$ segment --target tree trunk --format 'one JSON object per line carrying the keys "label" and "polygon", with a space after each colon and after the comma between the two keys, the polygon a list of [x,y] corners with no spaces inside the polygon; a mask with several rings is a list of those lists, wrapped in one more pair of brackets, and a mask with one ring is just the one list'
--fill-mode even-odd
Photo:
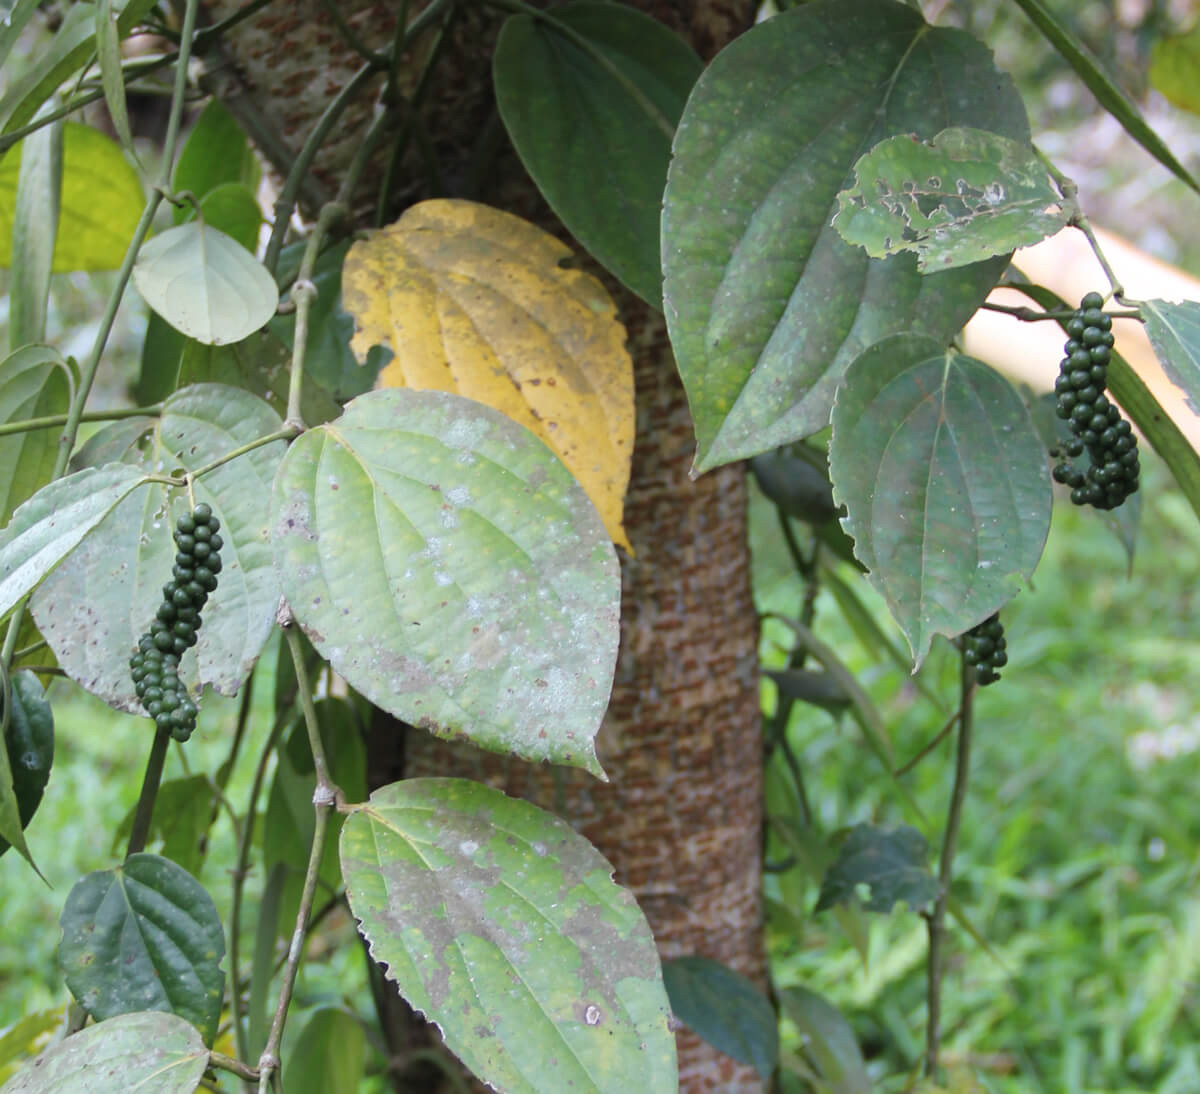
{"label": "tree trunk", "polygon": [[[403,748],[407,774],[455,774],[478,778],[528,798],[572,821],[614,864],[617,880],[631,888],[647,915],[664,958],[696,953],[718,959],[765,985],[760,886],[761,750],[757,674],[757,623],[749,588],[744,476],[741,466],[721,469],[691,483],[687,474],[695,448],[692,424],[660,315],[607,279],[627,327],[636,370],[637,440],[624,521],[637,557],[622,559],[621,645],[614,691],[597,747],[611,782],[604,784],[574,770],[539,768],[410,731]],[[228,97],[240,101],[240,115],[252,113],[272,158],[282,168],[297,149],[326,102],[361,64],[317,0],[270,6],[232,32],[225,59],[214,64]],[[469,8],[450,37],[428,108],[445,179],[463,178],[479,133],[495,123],[488,59],[499,22],[483,8]],[[706,59],[751,22],[755,5],[742,0],[637,4],[684,36]],[[681,1091],[757,1092],[763,1088],[757,1075],[683,1031],[679,1034]],[[505,153],[489,173],[496,190],[483,199],[557,230],[512,153]],[[331,190],[360,133],[374,93],[367,90],[318,161],[318,179]],[[390,4],[339,4],[345,18],[373,49],[392,39]],[[375,741],[375,782],[396,777]],[[229,15],[239,4],[222,0],[206,5],[215,20]]]}

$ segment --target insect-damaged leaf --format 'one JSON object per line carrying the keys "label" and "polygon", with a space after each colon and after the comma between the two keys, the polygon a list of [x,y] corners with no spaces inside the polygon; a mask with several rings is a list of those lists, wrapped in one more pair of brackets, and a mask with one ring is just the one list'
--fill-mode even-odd
{"label": "insect-damaged leaf", "polygon": [[654,939],[632,895],[613,881],[611,865],[564,821],[527,803],[470,780],[411,779],[379,789],[347,818],[339,843],[349,903],[372,950],[410,1003],[439,1026],[448,1045],[478,1077],[509,1094],[575,1090],[619,1094],[675,1094],[677,1083],[674,1037]]}
{"label": "insect-damaged leaf", "polygon": [[843,526],[855,542],[854,551],[905,633],[916,665],[922,663],[935,633],[953,637],[982,621],[1009,600],[1037,565],[1048,535],[1052,498],[1045,451],[1024,403],[1006,380],[982,362],[948,351],[936,341],[916,335],[894,335],[867,349],[847,370],[834,407],[830,462],[836,500],[847,506]]}
{"label": "insect-damaged leaf", "polygon": [[865,887],[863,906],[869,911],[890,913],[897,902],[904,902],[913,910],[919,910],[937,897],[939,885],[928,870],[928,842],[916,829],[903,825],[893,830],[886,830],[867,824],[860,824],[853,827],[840,847],[837,858],[829,868],[822,883],[815,911],[858,900],[859,886]]}
{"label": "insect-damaged leaf", "polygon": [[1078,208],[1060,194],[1043,163],[1028,144],[980,130],[958,127],[944,130],[927,143],[906,135],[888,138],[863,155],[854,165],[854,185],[838,193],[839,211],[831,223],[846,242],[863,247],[873,258],[884,258],[902,251],[915,251],[920,271],[934,271],[973,263],[1036,243],[1064,227]]}
{"label": "insect-damaged leaf", "polygon": [[272,538],[284,593],[309,639],[336,671],[372,702],[443,737],[465,736],[485,749],[578,766],[600,775],[593,742],[610,694],[618,639],[619,577],[614,550],[594,509],[575,480],[537,437],[494,410],[453,394],[393,389],[368,393],[349,403],[341,418],[306,432],[289,449],[276,479],[272,503]]}
{"label": "insect-damaged leaf", "polygon": [[571,253],[561,242],[518,217],[470,201],[434,200],[414,205],[392,226],[351,248],[343,273],[343,305],[359,326],[351,346],[363,361],[371,346],[385,343],[395,356],[380,374],[380,385],[455,392],[490,406],[529,429],[551,448],[578,480],[601,515],[615,543],[628,547],[621,521],[632,456],[634,421],[632,364],[613,302],[595,277],[563,265]]}
{"label": "insect-damaged leaf", "polygon": [[857,158],[886,137],[910,133],[925,139],[950,126],[973,126],[1024,141],[1029,135],[1023,105],[1010,79],[996,70],[986,47],[962,31],[927,26],[914,8],[891,0],[817,0],[789,9],[748,31],[717,56],[693,89],[676,134],[663,211],[664,314],[697,429],[696,473],[818,432],[827,425],[838,379],[857,353],[890,332],[916,329],[943,340],[958,330],[986,296],[1005,266],[1004,258],[923,276],[908,253],[877,262],[845,242],[830,225],[838,192],[848,185]]}

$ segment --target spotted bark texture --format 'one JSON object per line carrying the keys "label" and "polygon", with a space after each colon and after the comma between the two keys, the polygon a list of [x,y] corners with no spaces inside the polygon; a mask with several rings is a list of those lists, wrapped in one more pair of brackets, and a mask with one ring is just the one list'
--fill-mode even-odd
{"label": "spotted bark texture", "polygon": [[[757,624],[749,587],[744,474],[740,466],[722,468],[692,483],[688,477],[695,446],[691,420],[660,315],[607,279],[629,332],[637,390],[637,439],[624,520],[637,556],[622,559],[621,648],[612,700],[596,746],[610,783],[565,769],[538,768],[410,731],[402,747],[406,774],[454,774],[481,779],[569,818],[605,854],[644,908],[664,957],[696,953],[723,961],[765,986],[760,885],[761,749],[757,677]],[[359,67],[362,58],[339,38],[320,0],[279,1],[233,33],[221,60],[227,85],[264,118],[293,154],[331,94]],[[482,134],[496,127],[488,60],[498,25],[474,9],[452,29],[428,99],[429,129],[444,168],[444,194],[466,197],[456,183],[470,177]],[[706,60],[750,23],[756,6],[745,0],[647,0],[636,5],[685,37]],[[684,1031],[679,1034],[681,1092],[755,1094],[764,1088],[758,1076]],[[580,248],[553,219],[511,153],[503,150],[491,161],[484,199],[533,220]],[[370,92],[363,107],[346,115],[341,137],[318,158],[320,180],[332,189],[369,113]],[[341,3],[343,15],[374,49],[391,39],[390,4]],[[399,777],[397,742],[377,736],[370,746],[373,785]],[[207,3],[212,18],[221,19],[239,6],[228,0]],[[414,183],[400,194],[397,205],[432,194]]]}

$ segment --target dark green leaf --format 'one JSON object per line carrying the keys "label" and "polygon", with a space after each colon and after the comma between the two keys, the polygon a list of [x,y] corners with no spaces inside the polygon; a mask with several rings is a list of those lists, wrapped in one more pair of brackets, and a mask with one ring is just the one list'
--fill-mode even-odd
{"label": "dark green leaf", "polygon": [[143,244],[133,270],[134,282],[145,301],[175,328],[200,342],[211,345],[222,345],[241,341],[263,327],[274,314],[279,297],[275,282],[265,268],[233,238],[205,224],[190,223],[166,230]]}
{"label": "dark green leaf", "polygon": [[[199,200],[223,184],[240,183],[252,191],[256,190],[261,176],[261,168],[245,134],[234,117],[219,99],[214,98],[208,102],[193,126],[177,160],[172,178],[172,187],[176,192],[191,191]],[[188,215],[189,205],[175,207],[175,221],[180,224]]]}
{"label": "dark green leaf", "polygon": [[659,223],[672,134],[703,64],[688,45],[660,22],[627,6],[582,1],[554,8],[547,16],[515,15],[505,21],[493,61],[497,106],[519,156],[551,207],[576,238],[627,286],[655,307],[661,307],[662,283],[659,249]]}
{"label": "dark green leaf", "polygon": [[875,259],[906,251],[914,251],[921,272],[942,270],[985,260],[1038,242],[1062,229],[1078,211],[1074,202],[1065,200],[1028,142],[1011,140],[982,130],[958,127],[944,130],[926,143],[905,135],[885,139],[859,158],[854,167],[854,185],[838,193],[839,210],[831,223],[846,242],[863,247]]}
{"label": "dark green leaf", "polygon": [[410,779],[378,790],[348,817],[341,834],[341,858],[350,904],[374,955],[413,1006],[437,1024],[448,1045],[481,1080],[512,1094],[580,1089],[599,1094],[676,1094],[677,1082],[674,1039],[654,939],[631,893],[612,882],[612,866],[565,822],[531,805],[476,782],[452,779]]}
{"label": "dark green leaf", "polygon": [[[132,393],[138,404],[148,405],[162,401],[179,386],[183,386],[180,379],[180,368],[185,345],[190,341],[155,312],[150,311],[143,343],[139,376]],[[190,382],[220,378],[206,376],[193,378]]]}
{"label": "dark green leaf", "polygon": [[795,1024],[800,1034],[804,1053],[811,1061],[829,1094],[871,1094],[874,1089],[852,1028],[840,1012],[823,997],[803,987],[795,986],[780,990],[779,997],[783,1011]]}
{"label": "dark green leaf", "polygon": [[[12,706],[4,741],[10,780],[0,771],[0,799],[7,796],[10,781],[21,829],[27,828],[41,800],[50,775],[54,751],[54,730],[53,715],[37,677],[31,672],[18,672],[11,677]],[[0,836],[0,856],[10,847],[9,841]],[[8,809],[0,810],[0,816],[7,816]]]}
{"label": "dark green leaf", "polygon": [[60,919],[63,935],[58,954],[69,989],[82,1006],[99,1021],[132,1011],[157,1010],[173,1012],[198,1027],[209,1045],[215,1036],[222,1003],[225,975],[220,966],[225,950],[224,933],[213,902],[203,886],[180,866],[160,856],[142,853],[130,856],[120,867],[88,874],[73,886]]}
{"label": "dark green leaf", "polygon": [[[302,718],[296,719],[281,750],[269,795],[263,830],[263,865],[268,871],[281,864],[288,872],[279,900],[277,920],[281,932],[289,936],[294,928],[315,828],[313,801],[316,779],[306,729]],[[345,699],[327,698],[317,703],[317,715],[333,782],[341,789],[348,801],[360,801],[366,797],[366,756],[362,730],[353,706]],[[342,816],[336,813],[330,820],[324,857],[318,874],[317,905],[324,903],[342,887],[335,840],[341,828]]]}
{"label": "dark green leaf", "polygon": [[[214,819],[217,800],[211,780],[205,774],[164,781],[159,788],[147,842],[161,841],[161,853],[192,875],[198,875],[204,861],[204,843]],[[118,854],[127,843],[136,812],[136,804],[128,812],[114,833],[112,844],[113,853]]]}
{"label": "dark green leaf", "polygon": [[128,1094],[132,1091],[151,1091],[155,1094],[194,1094],[208,1066],[209,1053],[193,1025],[173,1015],[154,1012],[126,1013],[88,1028],[50,1047],[4,1086],[4,1094]]}
{"label": "dark green leaf", "polygon": [[[204,223],[224,233],[234,239],[251,254],[255,252],[262,220],[262,214],[254,191],[242,183],[225,183],[208,192],[200,201],[201,216]],[[194,207],[189,207],[191,211],[185,220],[190,221],[196,217]]]}
{"label": "dark green leaf", "polygon": [[[128,656],[153,619],[171,575],[176,548],[172,536],[175,520],[190,507],[185,490],[156,483],[119,504],[37,593],[32,608],[41,630],[66,672],[82,686],[118,709],[141,713],[128,667]],[[266,499],[284,447],[283,440],[256,448],[194,481],[194,500],[208,503],[222,523],[222,567],[217,588],[205,608],[196,646],[181,658],[180,675],[190,690],[207,683],[223,694],[234,695],[249,674],[273,626],[280,592],[267,533]],[[280,428],[280,419],[266,403],[243,390],[212,384],[186,387],[173,394],[141,443],[127,449],[122,466],[131,473],[194,470]],[[124,423],[114,424],[116,442],[129,443]],[[79,642],[79,633],[88,633],[89,641]]]}
{"label": "dark green leaf", "polygon": [[539,439],[497,412],[454,394],[391,388],[366,394],[351,402],[340,419],[304,433],[289,449],[274,485],[271,535],[287,601],[315,647],[350,684],[382,708],[441,736],[467,737],[483,748],[579,766],[600,775],[593,744],[610,692],[618,634],[619,581],[614,550],[598,514],[574,479]]}
{"label": "dark green leaf", "polygon": [[[191,339],[184,339],[178,378],[179,385],[214,382],[242,388],[262,398],[281,415],[286,412],[291,350],[269,329],[252,335],[243,341],[229,346],[207,346]],[[306,424],[315,425],[328,421],[341,413],[341,408],[321,385],[306,377],[303,387],[301,413]]]}
{"label": "dark green leaf", "polygon": [[879,262],[845,243],[830,225],[838,193],[849,183],[858,156],[889,136],[912,133],[925,139],[950,126],[971,126],[1025,142],[1029,131],[1021,101],[1008,77],[997,71],[985,46],[961,31],[927,26],[916,11],[893,0],[818,0],[784,12],[747,32],[719,54],[697,83],[677,131],[663,209],[664,301],[668,328],[697,428],[696,473],[818,432],[827,425],[835,389],[847,365],[867,346],[894,331],[915,330],[947,340],[978,307],[1007,263],[1004,258],[924,276],[907,253]]}
{"label": "dark green leaf", "polygon": [[[305,361],[306,385],[313,379],[338,402],[344,402],[373,388],[378,375],[392,353],[382,345],[369,349],[366,363],[360,363],[349,347],[354,333],[354,319],[341,308],[342,266],[351,241],[345,241],[321,253],[315,264],[312,279],[319,295],[311,303]],[[277,273],[281,286],[294,281],[306,244],[297,244],[282,251]],[[291,352],[294,344],[295,314],[276,315],[269,325],[270,332]],[[331,415],[315,419],[306,415],[304,420],[314,423],[327,420]]]}
{"label": "dark green leaf", "polygon": [[834,519],[839,511],[833,500],[832,487],[824,454],[804,444],[797,443],[757,455],[749,463],[760,488],[785,514],[809,524],[821,524]]}
{"label": "dark green leaf", "polygon": [[11,236],[13,277],[11,285],[10,325],[10,348],[14,350],[31,343],[44,342],[46,335],[46,313],[62,196],[64,135],[62,122],[48,125],[24,139],[19,164]]}
{"label": "dark green leaf", "polygon": [[1200,185],[1183,166],[1160,137],[1148,126],[1137,107],[1119,86],[1110,79],[1087,48],[1061,24],[1040,0],[1015,0],[1042,34],[1068,63],[1100,103],[1139,144],[1193,190],[1200,192]]}
{"label": "dark green leaf", "polygon": [[776,1067],[779,1047],[776,1014],[763,993],[748,979],[722,963],[698,955],[663,962],[663,977],[671,1007],[676,1017],[703,1039],[740,1062],[754,1067],[767,1080]]}
{"label": "dark green leaf", "polygon": [[358,1094],[363,1076],[366,1048],[365,1032],[361,1023],[355,1016],[340,1008],[322,1007],[311,1014],[297,1037],[291,1053],[287,1055],[283,1075],[283,1088],[289,1094]]}
{"label": "dark green leaf", "polygon": [[868,824],[859,824],[850,829],[823,881],[815,911],[821,911],[839,904],[859,901],[859,886],[866,886],[861,902],[867,911],[890,913],[897,902],[904,902],[913,910],[919,910],[937,898],[940,887],[928,869],[929,846],[921,833],[907,825],[888,831]]}
{"label": "dark green leaf", "polygon": [[0,620],[4,617],[30,592],[102,521],[127,497],[148,481],[138,469],[120,464],[110,464],[99,468],[84,470],[58,480],[41,489],[16,510],[10,522],[0,533]]}
{"label": "dark green leaf", "polygon": [[[0,422],[9,423],[65,413],[69,406],[70,390],[68,367],[56,351],[48,346],[34,345],[21,348],[0,363]],[[0,522],[7,522],[16,508],[50,481],[56,459],[60,431],[56,429],[39,429],[0,437]]]}
{"label": "dark green leaf", "polygon": [[868,569],[867,578],[882,595],[906,636],[916,665],[921,665],[935,633],[953,637],[980,622],[1012,598],[1036,566],[1048,535],[1052,498],[1044,450],[1023,401],[1007,381],[985,364],[944,349],[939,343],[918,335],[894,335],[866,350],[847,370],[834,412],[831,466],[836,499],[847,506],[843,526],[855,541],[855,553]]}
{"label": "dark green leaf", "polygon": [[818,672],[802,669],[777,669],[763,668],[763,673],[776,684],[781,694],[791,699],[818,706],[836,715],[843,713],[852,702],[837,677],[825,672]]}

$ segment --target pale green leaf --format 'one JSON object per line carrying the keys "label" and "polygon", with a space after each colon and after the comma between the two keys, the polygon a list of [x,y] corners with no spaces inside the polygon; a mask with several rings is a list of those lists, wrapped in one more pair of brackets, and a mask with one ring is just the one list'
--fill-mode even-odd
{"label": "pale green leaf", "polygon": [[1147,334],[1168,378],[1183,391],[1186,403],[1195,412],[1200,413],[1200,302],[1188,300],[1177,303],[1159,300],[1141,302],[1140,307]]}
{"label": "pale green leaf", "polygon": [[1,1088],[3,1094],[130,1094],[135,1091],[157,1094],[194,1094],[208,1066],[208,1053],[197,1030],[185,1020],[169,1013],[141,1012],[121,1015],[90,1027],[50,1047]]}
{"label": "pale green leaf", "polygon": [[58,565],[119,503],[147,480],[139,469],[121,464],[109,464],[99,468],[84,470],[55,481],[42,489],[17,509],[8,525],[0,533],[0,618],[4,617]]}
{"label": "pale green leaf", "polygon": [[[116,143],[95,129],[76,123],[64,124],[62,185],[58,227],[52,268],[54,272],[116,269],[121,265],[144,205],[144,196],[139,179]],[[12,266],[13,254],[10,243],[18,177],[23,156],[24,141],[0,161],[0,266]]]}
{"label": "pale green leaf", "polygon": [[1154,43],[1151,54],[1149,76],[1150,84],[1175,106],[1200,114],[1200,22],[1185,34],[1158,38]]}
{"label": "pale green leaf", "polygon": [[63,126],[61,122],[48,125],[25,139],[19,164],[11,234],[13,276],[11,284],[10,348],[15,350],[27,344],[43,342],[46,336],[46,317],[52,267],[59,224],[63,176]]}
{"label": "pale green leaf", "polygon": [[131,156],[135,155],[126,100],[120,43],[121,34],[117,22],[112,0],[95,0],[95,36],[103,91],[113,129],[122,145]]}
{"label": "pale green leaf", "polygon": [[[65,413],[68,407],[70,388],[67,366],[54,348],[42,345],[29,345],[18,350],[0,363],[0,422],[8,423]],[[0,437],[0,522],[6,522],[16,508],[50,480],[57,454],[59,433],[58,429],[38,429]]]}
{"label": "pale green leaf", "polygon": [[240,341],[264,326],[273,315],[279,299],[275,282],[265,268],[233,238],[205,224],[191,223],[169,229],[146,243],[140,251],[133,273],[135,284],[146,302],[175,328],[205,344],[219,345]]}
{"label": "pale green leaf", "polygon": [[475,782],[451,779],[410,779],[378,790],[348,817],[341,834],[341,857],[349,902],[374,955],[413,1006],[438,1025],[448,1045],[480,1079],[509,1094],[538,1094],[575,1089],[603,1094],[675,1094],[677,1087],[674,1037],[654,939],[632,895],[612,881],[612,866],[565,822],[527,803]]}
{"label": "pale green leaf", "polygon": [[469,739],[483,748],[583,767],[601,775],[593,744],[611,689],[618,635],[619,581],[615,554],[599,516],[577,483],[540,440],[501,414],[455,394],[391,388],[366,394],[349,403],[342,417],[305,433],[290,447],[277,476],[272,499],[271,535],[285,595],[306,635],[340,675],[372,702],[437,735]]}
{"label": "pale green leaf", "polygon": [[[33,612],[41,631],[66,672],[82,686],[118,709],[142,713],[129,674],[128,658],[140,635],[149,628],[170,577],[176,548],[172,536],[175,520],[190,508],[184,489],[157,484],[118,505],[34,597]],[[222,694],[233,695],[249,674],[273,626],[280,592],[267,533],[266,499],[285,444],[279,441],[257,448],[207,473],[193,484],[195,501],[208,503],[221,522],[223,568],[203,615],[197,645],[180,659],[180,676],[194,693],[206,683]],[[138,439],[123,422],[109,427],[116,443],[105,454],[123,453],[120,466],[132,473],[192,471],[280,428],[281,418],[261,399],[235,388],[212,384],[182,388],[167,400],[161,417]],[[77,640],[83,630],[90,636],[87,642]]]}

